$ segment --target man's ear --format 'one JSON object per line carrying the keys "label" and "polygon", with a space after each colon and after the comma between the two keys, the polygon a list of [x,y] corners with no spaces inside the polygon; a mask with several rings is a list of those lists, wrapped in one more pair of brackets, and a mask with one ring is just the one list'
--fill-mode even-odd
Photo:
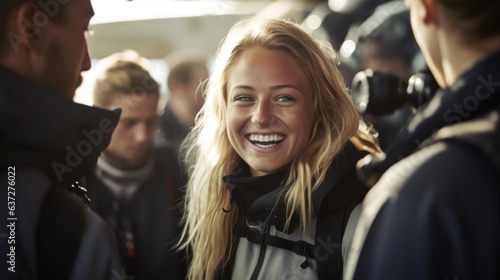
{"label": "man's ear", "polygon": [[42,14],[46,17],[42,17],[40,22],[36,20],[37,12],[41,13],[37,6],[35,2],[26,2],[20,6],[14,20],[15,27],[12,35],[22,42],[22,43],[26,48],[31,49],[37,53],[41,52],[40,41],[40,29],[44,27],[47,24],[48,18],[46,14]]}
{"label": "man's ear", "polygon": [[435,24],[437,21],[437,1],[439,0],[418,0],[421,2],[419,6],[419,15],[422,20],[423,23],[428,25],[429,24]]}

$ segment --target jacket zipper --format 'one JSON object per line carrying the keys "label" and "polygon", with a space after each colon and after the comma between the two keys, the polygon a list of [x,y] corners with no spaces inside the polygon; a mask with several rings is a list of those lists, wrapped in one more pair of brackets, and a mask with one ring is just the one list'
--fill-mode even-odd
{"label": "jacket zipper", "polygon": [[[262,267],[266,251],[267,245],[265,244],[261,244],[258,261],[250,279],[253,280],[257,280],[257,278],[260,273],[260,271]],[[269,232],[269,226],[267,223],[263,225],[263,230],[264,238]]]}

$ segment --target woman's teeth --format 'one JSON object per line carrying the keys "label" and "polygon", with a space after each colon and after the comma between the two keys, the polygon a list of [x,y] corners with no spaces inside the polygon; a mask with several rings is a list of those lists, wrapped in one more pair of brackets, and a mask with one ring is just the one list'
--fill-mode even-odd
{"label": "woman's teeth", "polygon": [[275,142],[282,141],[284,138],[284,136],[276,134],[270,135],[261,135],[251,134],[249,137],[250,141],[254,142]]}
{"label": "woman's teeth", "polygon": [[254,144],[258,146],[263,148],[267,148],[278,144],[285,138],[283,135],[276,134],[270,135],[262,135],[252,134],[250,135],[249,136],[249,140]]}

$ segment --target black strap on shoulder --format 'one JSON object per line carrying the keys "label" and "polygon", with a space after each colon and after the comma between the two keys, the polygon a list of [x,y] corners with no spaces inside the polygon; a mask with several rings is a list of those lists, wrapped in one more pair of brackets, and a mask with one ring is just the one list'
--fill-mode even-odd
{"label": "black strap on shoulder", "polygon": [[342,246],[343,235],[352,211],[363,199],[368,190],[366,186],[357,176],[355,169],[351,169],[342,179],[337,188],[328,193],[322,201],[318,217],[317,224],[315,242],[315,255],[317,263],[319,280],[332,279],[337,280],[341,280],[343,275],[343,269]]}
{"label": "black strap on shoulder", "polygon": [[75,196],[58,187],[52,187],[46,196],[41,209],[37,232],[37,247],[39,270],[39,279],[69,279],[71,275],[80,246],[82,234],[85,228],[85,221],[83,205]]}
{"label": "black strap on shoulder", "polygon": [[234,234],[239,237],[245,238],[252,243],[262,245],[267,245],[294,252],[298,255],[306,257],[305,262],[300,266],[304,269],[308,267],[307,259],[314,259],[317,263],[318,278],[321,280],[328,279],[341,280],[343,275],[342,241],[344,232],[348,222],[350,215],[353,210],[360,202],[362,198],[361,196],[359,199],[345,206],[319,216],[317,223],[315,244],[311,244],[303,240],[295,241],[288,240],[280,237],[267,234],[240,224],[234,227]]}
{"label": "black strap on shoulder", "polygon": [[315,241],[314,245],[301,240],[297,241],[293,241],[263,233],[249,228],[244,225],[237,225],[234,230],[235,236],[246,238],[249,242],[268,245],[294,252],[299,255],[306,257],[306,261],[300,266],[307,269],[308,265],[307,259],[311,258],[316,260],[318,276],[319,280],[342,280],[343,274],[342,240],[351,212],[363,199],[368,190],[366,186],[357,176],[354,163],[364,155],[348,143],[344,152],[332,166],[332,176],[325,178],[324,184],[330,184],[335,187],[324,195],[318,212]]}
{"label": "black strap on shoulder", "polygon": [[318,217],[316,233],[316,237],[315,252],[318,270],[318,280],[330,279],[341,280],[343,275],[342,241],[344,232],[352,210],[359,204],[360,200],[352,203],[346,206],[327,213]]}
{"label": "black strap on shoulder", "polygon": [[[293,241],[285,239],[280,237],[267,234],[240,224],[235,227],[234,232],[236,236],[246,238],[249,242],[261,245],[267,245],[275,247],[294,252],[296,254],[308,258],[314,258],[314,252],[315,246],[309,243],[302,240],[297,241]],[[302,266],[302,268],[307,268],[307,261]]]}

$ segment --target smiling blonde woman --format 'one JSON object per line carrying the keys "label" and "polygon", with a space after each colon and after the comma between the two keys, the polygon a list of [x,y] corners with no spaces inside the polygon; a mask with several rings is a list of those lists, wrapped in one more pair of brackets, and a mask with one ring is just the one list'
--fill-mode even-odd
{"label": "smiling blonde woman", "polygon": [[335,66],[331,46],[318,42],[293,23],[281,20],[248,19],[238,23],[232,28],[220,49],[207,87],[205,104],[197,118],[196,124],[183,145],[189,180],[187,187],[182,248],[189,248],[192,253],[189,274],[189,279],[286,279],[292,277],[299,279],[341,279],[344,259],[353,233],[345,229],[356,222],[357,216],[351,214],[367,191],[364,185],[356,178],[355,164],[367,151],[377,153],[379,149],[370,136],[361,131],[359,118],[347,94],[341,77]]}

